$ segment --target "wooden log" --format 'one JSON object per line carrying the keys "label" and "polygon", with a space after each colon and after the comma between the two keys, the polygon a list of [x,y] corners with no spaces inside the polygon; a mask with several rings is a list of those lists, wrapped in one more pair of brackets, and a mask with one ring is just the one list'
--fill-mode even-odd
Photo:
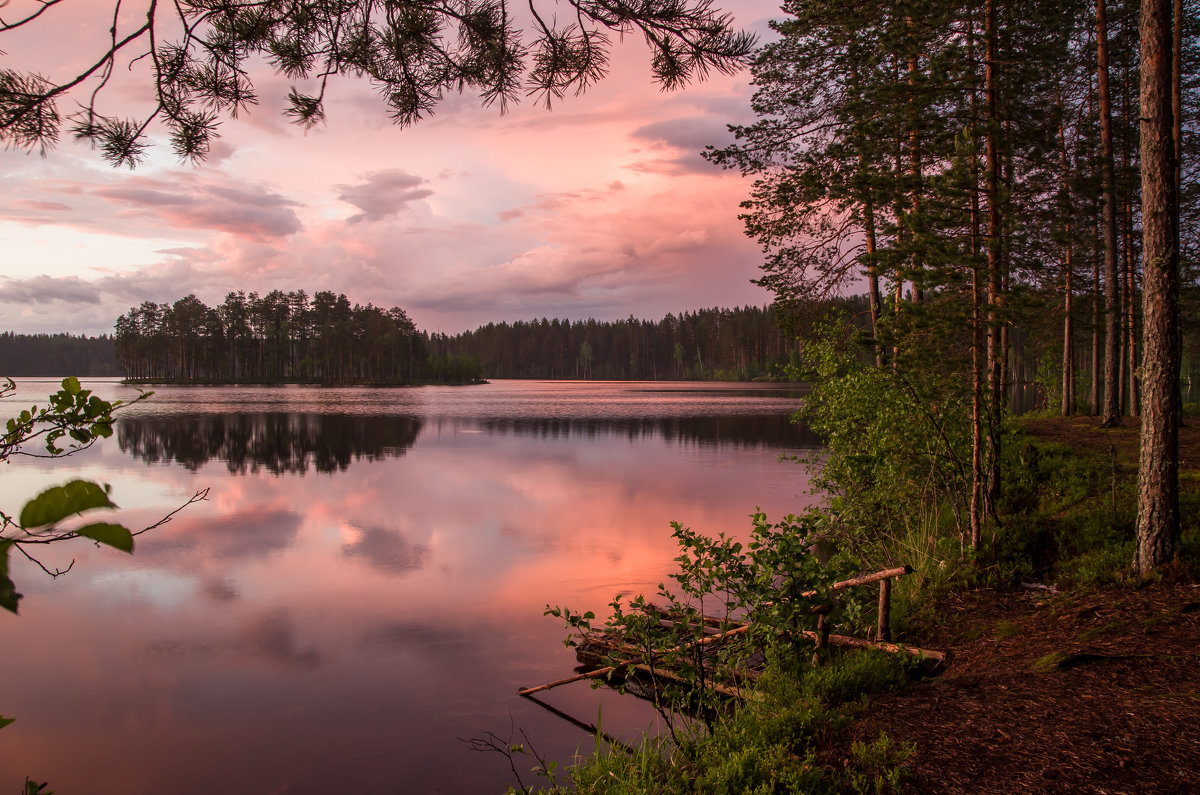
{"label": "wooden log", "polygon": [[[948,653],[939,651],[918,648],[905,645],[885,642],[875,642],[851,636],[837,635],[829,635],[828,640],[829,645],[859,648],[877,649],[891,653],[904,653],[917,657],[923,657],[935,662],[935,668],[940,668],[948,659]],[[818,639],[817,633],[810,630],[801,630],[801,634],[815,641]]]}
{"label": "wooden log", "polygon": [[[639,664],[645,660],[643,656],[624,661],[615,666],[611,666],[580,674],[560,680],[531,688],[523,688],[517,691],[518,695],[525,696],[582,680],[597,678],[617,669]],[[657,653],[662,654],[670,654],[700,646],[709,645],[723,640],[734,635],[743,634],[749,630],[750,625],[743,625],[718,635],[713,635]]]}
{"label": "wooden log", "polygon": [[[881,571],[837,582],[831,586],[831,590],[841,590],[852,587],[890,579],[912,573],[912,567],[906,564],[905,566]],[[802,592],[800,596],[809,597],[817,595],[818,590]]]}
{"label": "wooden log", "polygon": [[[676,623],[681,623],[677,617],[682,617],[678,611],[672,611],[667,608],[657,604],[651,603],[646,605],[646,611],[656,614],[661,617],[664,622],[668,621]],[[704,625],[708,627],[736,626],[744,623],[740,620],[731,618],[722,618],[714,616],[702,615],[700,617]]]}
{"label": "wooden log", "polygon": [[614,667],[607,667],[565,678],[531,688],[524,688],[517,691],[519,695],[526,696],[575,682],[596,678],[603,676],[615,669]]}
{"label": "wooden log", "polygon": [[905,566],[886,570],[866,575],[835,583],[832,587],[835,590],[840,590],[846,588],[889,579],[909,574],[913,572],[912,567],[906,564]]}

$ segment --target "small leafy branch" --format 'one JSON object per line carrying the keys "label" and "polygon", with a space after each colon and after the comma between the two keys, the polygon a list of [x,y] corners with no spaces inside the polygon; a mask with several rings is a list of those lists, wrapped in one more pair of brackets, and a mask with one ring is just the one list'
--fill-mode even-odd
{"label": "small leafy branch", "polygon": [[[49,488],[27,501],[16,518],[0,510],[0,606],[16,614],[21,597],[9,573],[9,554],[15,549],[53,578],[70,571],[74,561],[64,569],[50,569],[28,551],[27,546],[59,542],[80,537],[129,553],[133,551],[134,537],[164,524],[186,506],[207,498],[208,489],[197,492],[186,503],[153,524],[135,532],[120,523],[98,521],[67,528],[61,524],[88,511],[116,509],[109,485],[78,479]],[[153,393],[143,392],[132,401],[105,401],[82,387],[76,377],[64,378],[59,391],[50,395],[46,407],[32,406],[7,421],[0,443],[0,463],[16,455],[46,458],[62,457],[89,448],[98,439],[112,436],[113,411],[148,398]],[[12,379],[6,379],[0,390],[0,400],[16,392]],[[44,442],[45,454],[23,449],[36,439]]]}
{"label": "small leafy branch", "polygon": [[600,629],[593,630],[593,615],[547,605],[546,614],[563,619],[571,633],[564,644],[599,651],[598,664],[612,668],[607,681],[620,684],[631,671],[647,672],[656,682],[648,693],[671,726],[671,712],[685,712],[707,721],[729,696],[742,697],[742,684],[753,677],[753,670],[767,661],[793,671],[811,663],[814,645],[806,631],[815,626],[822,612],[828,625],[861,625],[867,603],[847,592],[834,593],[831,585],[858,564],[844,555],[822,564],[809,550],[827,533],[827,518],[813,511],[772,524],[761,511],[754,514],[750,540],[744,545],[722,533],[714,538],[673,522],[673,535],[680,548],[670,586],[660,582],[654,603],[641,594],[627,600],[618,595],[610,604],[611,614]]}

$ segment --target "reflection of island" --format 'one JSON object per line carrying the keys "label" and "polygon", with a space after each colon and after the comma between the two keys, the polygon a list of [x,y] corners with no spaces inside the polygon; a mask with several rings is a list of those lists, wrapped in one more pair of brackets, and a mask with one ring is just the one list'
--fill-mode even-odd
{"label": "reflection of island", "polygon": [[408,416],[350,416],[338,414],[258,413],[165,418],[122,418],[117,424],[118,443],[122,450],[148,462],[173,461],[193,470],[214,459],[225,461],[230,472],[241,473],[263,469],[276,474],[307,471],[311,468],[324,474],[345,470],[351,461],[361,458],[371,460],[402,455],[412,446],[423,424],[419,418]]}
{"label": "reflection of island", "polygon": [[556,417],[490,418],[466,421],[454,419],[432,421],[432,428],[455,427],[476,427],[490,434],[528,436],[557,439],[622,436],[632,440],[661,438],[673,443],[720,446],[792,448],[821,446],[820,439],[805,426],[792,423],[788,417],[777,415],[704,415],[700,416],[627,417],[602,417],[580,418]]}

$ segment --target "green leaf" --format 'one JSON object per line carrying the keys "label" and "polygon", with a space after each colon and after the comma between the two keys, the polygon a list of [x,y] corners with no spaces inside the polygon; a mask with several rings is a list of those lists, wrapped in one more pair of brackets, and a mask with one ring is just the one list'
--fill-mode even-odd
{"label": "green leaf", "polygon": [[61,383],[64,391],[72,395],[78,394],[81,390],[81,386],[80,383],[76,377],[72,376],[63,379]]}
{"label": "green leaf", "polygon": [[67,517],[94,508],[116,508],[115,504],[110,500],[104,488],[92,481],[76,480],[61,486],[48,489],[26,503],[21,512],[20,523],[26,529],[53,524]]}
{"label": "green leaf", "polygon": [[132,554],[134,545],[131,531],[122,525],[107,523],[93,523],[77,529],[73,532],[79,535],[113,547]]}
{"label": "green leaf", "polygon": [[0,714],[0,729],[13,723],[15,719],[7,718]]}
{"label": "green leaf", "polygon": [[14,613],[18,613],[18,602],[23,596],[15,591],[15,585],[8,575],[8,557],[13,541],[0,542],[0,606]]}

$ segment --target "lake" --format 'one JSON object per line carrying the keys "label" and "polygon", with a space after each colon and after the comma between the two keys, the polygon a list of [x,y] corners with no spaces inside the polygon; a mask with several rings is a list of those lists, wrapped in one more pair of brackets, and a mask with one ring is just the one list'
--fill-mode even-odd
{"label": "lake", "polygon": [[[560,622],[542,615],[547,603],[604,614],[614,594],[652,593],[669,572],[676,552],[669,522],[745,536],[756,505],[775,519],[812,503],[803,467],[778,457],[814,451],[816,440],[786,419],[803,395],[790,385],[639,382],[496,382],[481,386],[395,389],[292,387],[161,387],[150,400],[121,412],[114,437],[66,460],[13,459],[0,482],[0,508],[15,515],[25,497],[78,476],[110,483],[124,524],[145,527],[207,487],[210,497],[138,539],[133,556],[78,540],[45,548],[42,563],[72,571],[54,580],[14,552],[11,575],[24,596],[20,616],[0,615],[7,670],[0,693],[0,713],[17,721],[0,732],[0,790],[17,791],[27,775],[63,795],[500,792],[513,780],[504,757],[472,751],[463,740],[492,734],[532,744],[542,755],[565,762],[594,743],[589,733],[514,692],[572,674],[576,663]],[[646,703],[579,683],[543,693],[546,704],[626,740],[659,730]],[[0,411],[6,418],[58,389],[57,381],[25,379]],[[107,400],[137,394],[113,381],[85,382]]]}

